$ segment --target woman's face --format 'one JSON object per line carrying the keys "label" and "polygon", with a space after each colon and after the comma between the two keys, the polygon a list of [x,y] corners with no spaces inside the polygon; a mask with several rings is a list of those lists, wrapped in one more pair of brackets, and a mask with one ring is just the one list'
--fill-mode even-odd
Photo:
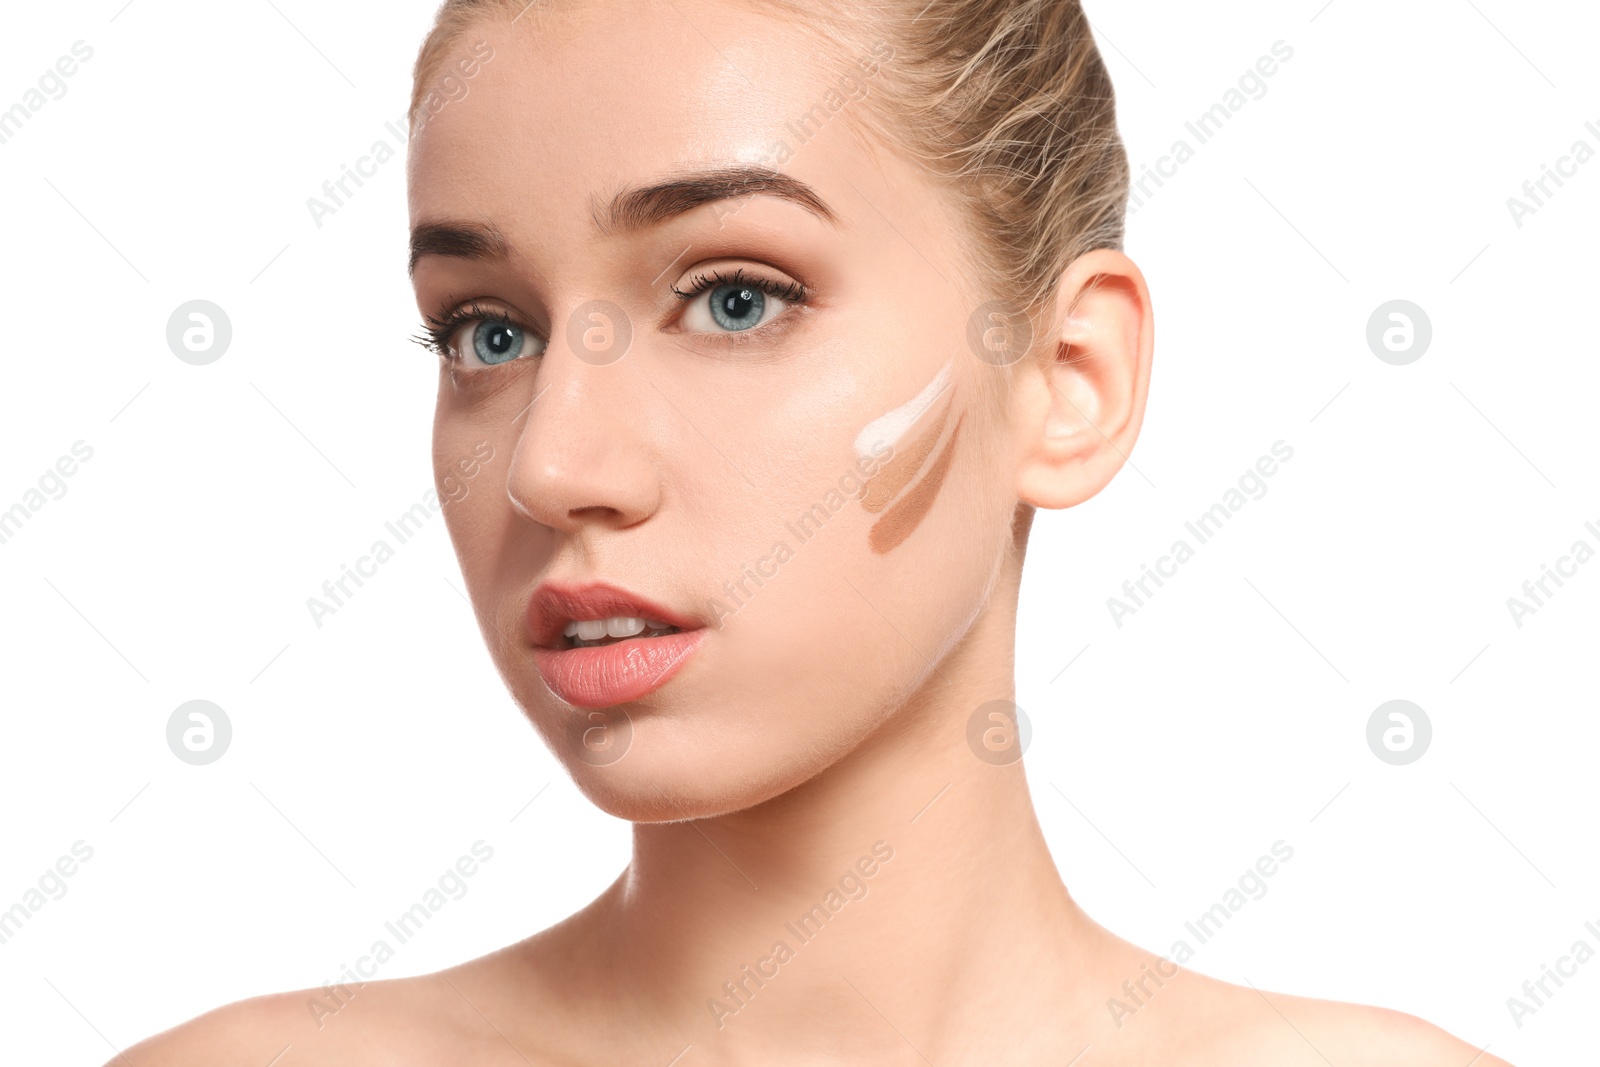
{"label": "woman's face", "polygon": [[[511,691],[587,795],[612,814],[643,821],[736,811],[793,787],[844,757],[920,689],[946,685],[934,666],[972,629],[1000,572],[1017,500],[1000,370],[969,346],[969,323],[981,302],[953,237],[954,218],[920,169],[849,130],[847,117],[896,62],[886,44],[852,57],[843,76],[801,31],[749,8],[709,0],[570,6],[466,30],[441,73],[459,81],[414,139],[409,171],[415,290],[424,316],[475,316],[449,328],[453,358],[440,367],[434,467],[447,522],[486,641]],[[633,615],[680,623],[684,633],[623,637],[613,647],[571,648],[567,622]],[[577,595],[598,582],[649,600],[659,611]],[[793,180],[740,185],[766,170]]]}

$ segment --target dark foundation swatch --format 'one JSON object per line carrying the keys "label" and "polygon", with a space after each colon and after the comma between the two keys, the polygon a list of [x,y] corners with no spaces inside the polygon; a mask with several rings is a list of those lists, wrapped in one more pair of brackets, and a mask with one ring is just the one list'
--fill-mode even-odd
{"label": "dark foundation swatch", "polygon": [[860,502],[868,512],[875,513],[883,510],[910,481],[929,456],[947,424],[953,397],[946,397],[940,416],[912,442],[910,448],[896,453],[883,467],[868,480]]}
{"label": "dark foundation swatch", "polygon": [[924,478],[874,524],[869,535],[869,544],[875,553],[883,554],[895,548],[910,536],[932,508],[953,457],[953,453],[964,416],[958,418],[948,440]]}

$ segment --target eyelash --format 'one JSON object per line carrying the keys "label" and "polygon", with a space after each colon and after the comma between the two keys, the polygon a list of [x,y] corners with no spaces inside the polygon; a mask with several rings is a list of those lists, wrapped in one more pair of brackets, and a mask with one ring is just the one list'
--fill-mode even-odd
{"label": "eyelash", "polygon": [[459,358],[450,351],[450,341],[463,325],[480,320],[503,322],[526,329],[502,312],[480,304],[474,300],[443,315],[426,315],[422,332],[410,339],[447,361],[454,362]]}
{"label": "eyelash", "polygon": [[[447,361],[455,361],[459,358],[450,351],[450,341],[463,325],[483,320],[506,323],[525,330],[529,329],[496,309],[472,301],[443,315],[427,315],[421,332],[410,339]],[[694,276],[687,291],[669,285],[670,290],[685,303],[714,288],[725,285],[745,285],[792,304],[805,306],[808,296],[806,288],[798,283],[784,283],[757,275],[747,277],[742,266],[730,274],[717,270]],[[764,329],[767,324],[750,330],[738,331],[720,336],[734,338]]]}
{"label": "eyelash", "polygon": [[720,285],[745,285],[791,303],[805,304],[807,294],[804,286],[797,283],[782,283],[760,276],[746,277],[742,267],[728,274],[719,271],[698,275],[691,281],[691,288],[687,292],[679,290],[675,285],[669,288],[684,301],[692,299],[706,291]]}

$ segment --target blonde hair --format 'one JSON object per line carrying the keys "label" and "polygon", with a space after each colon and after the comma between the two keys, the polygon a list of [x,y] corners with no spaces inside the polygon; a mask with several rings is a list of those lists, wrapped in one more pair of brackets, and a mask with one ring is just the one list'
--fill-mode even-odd
{"label": "blonde hair", "polygon": [[[966,232],[961,243],[984,289],[1016,310],[1040,308],[1069,264],[1088,250],[1122,247],[1130,175],[1126,152],[1116,126],[1113,87],[1078,0],[835,0],[836,6],[817,0],[750,0],[755,6],[784,17],[830,46],[819,53],[843,72],[871,39],[892,49],[861,108],[845,108],[847,123],[858,133],[868,129],[926,169],[948,196]],[[411,112],[414,121],[426,87],[466,31],[486,21],[515,22],[560,0],[444,0],[416,61]]]}

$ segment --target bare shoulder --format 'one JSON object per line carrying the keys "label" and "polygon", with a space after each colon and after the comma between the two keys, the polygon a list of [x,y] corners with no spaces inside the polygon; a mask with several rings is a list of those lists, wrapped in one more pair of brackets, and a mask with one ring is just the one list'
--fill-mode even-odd
{"label": "bare shoulder", "polygon": [[1129,976],[1107,1003],[1110,1018],[1096,1047],[1100,1062],[1118,1065],[1156,1062],[1247,1067],[1512,1067],[1509,1063],[1423,1019],[1400,1011],[1354,1003],[1291,995],[1226,981],[1188,968],[1109,935],[1116,950],[1107,985],[1112,986],[1117,976]]}
{"label": "bare shoulder", "polygon": [[415,1051],[448,1024],[436,1002],[417,987],[419,979],[396,979],[331,990],[308,989],[257,996],[218,1007],[139,1043],[108,1063],[107,1067],[216,1067],[271,1064],[275,1067],[366,1064],[400,1067],[416,1062]]}
{"label": "bare shoulder", "polygon": [[1400,1011],[1352,1003],[1314,999],[1230,985],[1237,1008],[1230,1031],[1231,1052],[1247,1053],[1243,1061],[1278,1064],[1334,1064],[1338,1067],[1512,1067],[1508,1063],[1420,1018]]}
{"label": "bare shoulder", "polygon": [[221,1006],[148,1038],[112,1059],[105,1067],[367,1067],[408,1067],[446,1063],[497,1065],[503,1063],[543,1067],[549,1061],[539,1056],[529,1035],[518,1032],[503,985],[496,981],[494,955],[433,974],[263,995]]}

